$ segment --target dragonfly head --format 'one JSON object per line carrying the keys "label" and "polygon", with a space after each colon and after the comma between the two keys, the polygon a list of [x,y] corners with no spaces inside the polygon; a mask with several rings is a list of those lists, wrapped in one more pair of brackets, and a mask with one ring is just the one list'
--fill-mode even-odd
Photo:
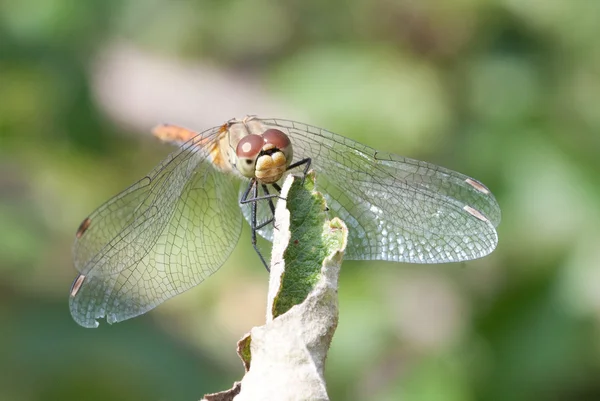
{"label": "dragonfly head", "polygon": [[269,184],[278,181],[287,169],[292,160],[293,154],[291,141],[287,135],[281,131],[276,129],[268,129],[262,135],[252,134],[243,137],[239,142],[236,149],[237,162],[236,165],[239,172],[246,177],[251,178],[255,178],[262,183]]}

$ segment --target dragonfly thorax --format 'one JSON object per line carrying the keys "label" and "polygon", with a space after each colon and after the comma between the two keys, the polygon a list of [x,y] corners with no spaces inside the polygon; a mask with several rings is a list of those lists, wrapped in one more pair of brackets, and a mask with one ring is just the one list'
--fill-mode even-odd
{"label": "dragonfly thorax", "polygon": [[287,169],[292,160],[293,154],[291,142],[288,136],[280,130],[274,129],[269,129],[261,134],[250,134],[240,139],[236,148],[236,156],[237,160],[236,167],[239,172],[244,176],[250,178],[256,178],[259,182],[267,184],[273,183],[279,180]]}

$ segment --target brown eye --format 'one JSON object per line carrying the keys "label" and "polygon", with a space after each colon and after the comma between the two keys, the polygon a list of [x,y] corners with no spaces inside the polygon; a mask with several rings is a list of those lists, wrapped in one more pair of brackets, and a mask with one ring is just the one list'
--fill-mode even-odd
{"label": "brown eye", "polygon": [[290,145],[290,140],[288,136],[283,132],[277,129],[267,129],[262,135],[265,143],[273,145],[277,149],[283,150],[287,149]]}
{"label": "brown eye", "polygon": [[255,164],[264,144],[264,139],[259,135],[252,135],[254,134],[243,137],[238,143],[236,148],[237,164],[236,162],[237,169],[243,176],[251,178],[255,176]]}
{"label": "brown eye", "polygon": [[238,158],[243,159],[253,159],[257,157],[261,150],[265,139],[258,135],[247,135],[239,141],[236,150],[236,154]]}
{"label": "brown eye", "polygon": [[272,128],[265,131],[262,135],[264,139],[265,145],[263,145],[263,149],[265,148],[276,149],[280,152],[285,156],[285,161],[286,167],[290,165],[293,159],[293,149],[291,141],[289,137],[282,130]]}

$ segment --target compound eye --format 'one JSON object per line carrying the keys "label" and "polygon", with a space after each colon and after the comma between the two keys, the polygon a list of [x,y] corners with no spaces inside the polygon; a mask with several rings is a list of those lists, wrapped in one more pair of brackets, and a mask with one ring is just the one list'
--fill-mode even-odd
{"label": "compound eye", "polygon": [[292,144],[289,137],[285,133],[278,129],[271,128],[265,131],[262,135],[264,139],[266,146],[277,149],[282,152],[286,159],[286,165],[289,166],[293,158],[293,151]]}
{"label": "compound eye", "polygon": [[273,147],[278,149],[284,152],[288,149],[291,143],[290,139],[285,133],[280,130],[271,128],[265,131],[262,135],[264,139],[265,144],[269,144],[273,145]]}
{"label": "compound eye", "polygon": [[258,135],[247,135],[240,140],[236,148],[236,155],[238,160],[237,165],[237,170],[243,175],[247,177],[254,177],[256,160],[264,144],[264,139]]}

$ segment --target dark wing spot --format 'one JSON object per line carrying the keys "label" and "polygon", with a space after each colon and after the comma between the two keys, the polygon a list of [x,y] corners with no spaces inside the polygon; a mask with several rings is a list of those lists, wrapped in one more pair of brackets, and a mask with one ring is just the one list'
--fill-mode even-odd
{"label": "dark wing spot", "polygon": [[76,234],[76,238],[80,239],[90,226],[91,225],[91,221],[89,218],[85,218],[78,228]]}

